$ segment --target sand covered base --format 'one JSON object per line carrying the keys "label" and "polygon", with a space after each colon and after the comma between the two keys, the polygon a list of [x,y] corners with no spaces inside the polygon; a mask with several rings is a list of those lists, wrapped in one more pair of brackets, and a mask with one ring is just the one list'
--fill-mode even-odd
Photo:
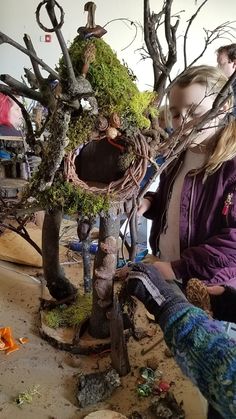
{"label": "sand covered base", "polygon": [[[11,326],[15,339],[26,336],[30,342],[21,346],[19,350],[6,356],[4,352],[0,352],[0,419],[78,419],[83,418],[90,413],[98,410],[109,409],[127,416],[134,410],[141,412],[150,404],[150,398],[138,398],[136,390],[137,382],[139,378],[139,368],[147,365],[147,360],[154,357],[164,374],[164,379],[175,383],[173,390],[178,401],[183,400],[187,419],[204,419],[203,407],[201,403],[198,391],[188,380],[184,378],[172,358],[167,358],[164,353],[166,346],[163,342],[156,348],[145,355],[141,355],[141,350],[147,348],[161,337],[161,333],[155,324],[150,324],[142,307],[137,314],[137,320],[141,326],[149,330],[152,337],[147,337],[138,342],[130,338],[128,346],[131,369],[129,375],[121,379],[122,386],[115,391],[110,399],[98,405],[81,410],[76,399],[76,385],[79,373],[102,371],[110,366],[109,353],[88,356],[74,355],[54,348],[41,338],[38,331],[39,321],[38,309],[40,296],[46,297],[46,292],[40,283],[22,274],[34,275],[41,270],[34,268],[24,267],[0,261],[0,326]],[[22,392],[35,387],[37,385],[39,394],[34,395],[31,404],[24,403],[21,408],[13,401]],[[81,274],[81,263],[70,266],[66,264],[65,269],[69,278],[78,285]],[[20,270],[20,274],[7,269]],[[94,418],[100,418],[99,414],[95,414]]]}

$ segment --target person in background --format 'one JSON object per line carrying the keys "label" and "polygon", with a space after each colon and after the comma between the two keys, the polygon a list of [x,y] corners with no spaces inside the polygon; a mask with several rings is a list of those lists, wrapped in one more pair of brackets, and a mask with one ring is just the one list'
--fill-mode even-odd
{"label": "person in background", "polygon": [[[126,281],[127,292],[140,300],[150,313],[154,315],[163,332],[166,343],[182,371],[200,390],[209,403],[208,419],[236,419],[236,341],[227,335],[221,322],[212,319],[202,310],[189,303],[174,281],[166,281],[154,266],[139,263],[132,266]],[[230,302],[231,312],[230,319],[236,321],[236,290],[226,286],[224,287],[212,287],[212,293],[219,304],[224,304],[228,298]],[[225,301],[223,295],[227,294]]]}
{"label": "person in background", "polygon": [[[22,115],[21,110],[17,103],[7,95],[0,93],[0,160],[10,161],[15,154],[11,146],[13,144],[8,141],[6,143],[7,137],[22,137],[22,134],[20,128],[22,124]],[[20,167],[12,160],[12,165],[5,166],[1,165],[0,170],[0,177],[17,177],[17,166]],[[21,165],[22,169],[23,174],[23,165]]]}
{"label": "person in background", "polygon": [[21,110],[17,103],[8,96],[2,93],[0,93],[0,135],[5,136],[22,136],[20,129],[20,128],[22,124],[22,115]]}
{"label": "person in background", "polygon": [[[190,278],[198,278],[208,284],[226,284],[236,286],[236,132],[236,123],[234,119],[229,120],[227,116],[232,104],[232,92],[228,92],[231,96],[216,116],[197,132],[194,139],[182,153],[166,170],[161,176],[158,190],[154,192],[147,192],[138,209],[138,214],[152,220],[152,226],[150,236],[150,243],[153,255],[160,257],[154,264],[166,279],[181,279],[184,288]],[[227,81],[227,79],[218,68],[203,65],[190,68],[179,78],[170,90],[169,99],[169,105],[174,129],[182,128],[187,121],[190,126],[195,126],[205,113],[210,110],[215,98]],[[187,139],[187,132],[181,140]]]}
{"label": "person in background", "polygon": [[[236,43],[234,43],[227,45],[219,47],[216,52],[217,54],[217,61],[218,65],[221,70],[226,76],[228,78],[233,74],[236,69]],[[232,84],[232,88],[234,93],[234,106],[232,110],[232,114],[236,117],[236,79],[235,79]]]}

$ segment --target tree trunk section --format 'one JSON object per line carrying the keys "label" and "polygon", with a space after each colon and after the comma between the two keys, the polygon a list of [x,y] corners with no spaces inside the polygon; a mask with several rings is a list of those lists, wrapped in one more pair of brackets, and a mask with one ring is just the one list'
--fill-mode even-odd
{"label": "tree trunk section", "polygon": [[62,219],[62,213],[61,209],[55,209],[51,212],[46,211],[45,215],[42,232],[42,253],[43,263],[44,277],[47,283],[47,286],[50,293],[56,300],[63,300],[72,296],[76,294],[77,290],[69,281],[65,276],[62,268],[59,261],[59,237],[60,227]]}
{"label": "tree trunk section", "polygon": [[129,251],[129,259],[133,262],[134,262],[137,252],[138,237],[137,236],[137,211],[135,210],[131,217],[130,222],[130,231],[131,245]]}
{"label": "tree trunk section", "polygon": [[99,240],[98,251],[95,258],[93,280],[93,305],[89,328],[89,331],[92,336],[96,338],[104,338],[108,337],[110,333],[109,326],[109,322],[106,313],[112,304],[113,298],[113,278],[115,273],[117,261],[117,243],[119,235],[120,223],[120,219],[119,215],[109,214],[105,217],[101,217],[100,219]]}
{"label": "tree trunk section", "polygon": [[83,269],[84,289],[85,293],[87,293],[91,292],[92,285],[91,272],[91,262],[90,247],[91,241],[89,237],[86,238],[86,239],[82,241],[82,249]]}
{"label": "tree trunk section", "polygon": [[111,312],[110,321],[111,350],[111,355],[112,367],[117,371],[120,376],[126,376],[130,371],[130,366],[129,361],[126,340],[125,342],[124,329],[123,318],[120,306],[118,301],[116,297],[114,299],[113,308]]}

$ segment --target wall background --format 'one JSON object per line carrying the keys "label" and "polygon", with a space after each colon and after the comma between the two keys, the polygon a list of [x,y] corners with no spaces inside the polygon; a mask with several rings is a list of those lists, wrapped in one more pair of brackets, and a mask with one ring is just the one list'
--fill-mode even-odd
{"label": "wall background", "polygon": [[[2,0],[0,19],[0,30],[23,45],[23,34],[26,33],[30,35],[38,56],[54,68],[61,54],[55,34],[52,34],[52,43],[41,42],[40,38],[45,34],[37,25],[35,18],[35,11],[39,0]],[[138,78],[138,84],[141,90],[152,89],[152,68],[150,60],[140,61],[141,56],[137,49],[143,46],[142,32],[140,29],[134,43],[128,48],[122,51],[132,40],[134,35],[134,30],[131,25],[119,21],[111,23],[107,28],[109,33],[103,37],[118,54],[119,58],[124,60],[134,72]],[[188,44],[188,53],[189,59],[193,59],[201,49],[204,43],[204,33],[203,28],[211,29],[223,22],[233,20],[236,15],[236,0],[209,0],[198,16],[190,32]],[[127,18],[142,24],[143,20],[143,0],[96,0],[97,7],[96,18],[96,23],[102,25],[113,19],[120,18]],[[68,43],[74,39],[78,27],[85,25],[87,15],[83,10],[86,0],[58,0],[65,12],[65,23],[63,27],[63,32],[65,39]],[[28,58],[9,45],[0,45],[0,74],[7,73],[19,79],[23,74],[23,67],[31,68],[31,64]],[[173,12],[186,11],[181,14],[181,23],[179,27],[178,48],[178,61],[174,69],[175,74],[182,68],[182,45],[184,29],[187,21],[195,11],[200,2],[195,0],[174,0]],[[228,39],[220,39],[210,46],[207,52],[199,62],[215,65],[216,61],[215,50],[221,45],[233,42]],[[151,10],[158,12],[162,4],[162,0],[151,0]],[[41,21],[47,26],[51,26],[44,12]]]}

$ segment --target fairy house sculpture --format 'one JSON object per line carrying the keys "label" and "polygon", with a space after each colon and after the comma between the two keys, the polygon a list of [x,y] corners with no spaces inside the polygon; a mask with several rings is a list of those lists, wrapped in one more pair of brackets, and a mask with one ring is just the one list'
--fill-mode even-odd
{"label": "fairy house sculpture", "polygon": [[[139,92],[130,75],[128,69],[121,64],[112,50],[101,38],[96,25],[96,34],[88,27],[89,33],[83,28],[78,29],[79,34],[70,47],[69,52],[76,76],[82,74],[89,81],[96,92],[95,96],[98,103],[98,113],[86,111],[72,119],[69,130],[70,150],[66,158],[66,177],[75,187],[94,195],[104,197],[109,207],[107,211],[103,210],[100,219],[100,226],[99,247],[95,261],[93,283],[93,308],[90,323],[90,332],[97,337],[105,337],[109,335],[109,326],[105,309],[111,306],[113,297],[113,277],[115,272],[117,260],[117,242],[120,226],[120,215],[125,211],[124,206],[137,195],[140,183],[146,172],[148,153],[148,147],[144,137],[139,134],[140,130],[150,127],[150,122],[147,117],[151,111],[155,112],[152,102],[155,94],[149,92],[143,93]],[[82,105],[85,109],[94,106],[89,96]],[[86,224],[91,225],[94,214],[86,214]],[[83,221],[79,226],[79,237],[85,240],[82,230],[84,226]],[[64,64],[61,60],[59,71],[63,78]],[[89,234],[90,226],[86,229]],[[84,214],[79,212],[81,218]]]}
{"label": "fairy house sculpture", "polygon": [[[111,310],[113,302],[113,281],[117,260],[117,243],[120,226],[120,216],[125,210],[130,213],[131,219],[135,212],[133,204],[146,171],[149,154],[149,147],[141,131],[150,127],[149,115],[157,113],[153,104],[155,96],[153,92],[140,93],[133,80],[133,76],[125,66],[121,64],[112,50],[100,37],[107,31],[95,23],[95,3],[87,2],[84,9],[89,13],[86,26],[78,29],[78,35],[67,50],[61,30],[65,13],[55,0],[44,0],[39,5],[36,12],[36,18],[39,25],[45,31],[55,31],[62,50],[63,56],[56,71],[52,69],[38,58],[28,34],[24,36],[26,49],[5,35],[0,33],[2,43],[6,42],[19,49],[30,57],[34,72],[26,73],[31,88],[26,86],[7,75],[1,75],[1,79],[7,85],[1,85],[1,91],[14,98],[15,93],[34,99],[48,109],[48,115],[40,130],[34,131],[29,116],[21,105],[27,126],[26,138],[32,150],[42,158],[42,162],[25,191],[19,206],[29,212],[37,208],[46,209],[42,235],[42,251],[44,276],[50,293],[59,303],[74,304],[90,307],[89,333],[96,338],[107,338],[110,333],[107,312]],[[59,260],[59,233],[63,212],[69,214],[78,214],[78,235],[83,244],[83,257],[85,268],[85,303],[81,302],[81,296],[77,298],[77,290],[65,276]],[[89,255],[89,234],[94,220],[99,215],[100,219],[98,251],[95,259],[92,283],[92,304],[89,295],[91,285]],[[45,6],[53,26],[52,30],[41,23],[41,9]],[[46,141],[42,142],[38,140],[46,128],[49,134]],[[48,79],[43,78],[40,71],[40,65],[49,73]],[[59,22],[56,17],[55,8],[59,8],[61,14]],[[76,336],[76,344],[72,343],[73,349],[78,343],[78,332]],[[57,81],[57,89],[51,89]]]}
{"label": "fairy house sculpture", "polygon": [[[42,235],[42,251],[44,276],[49,292],[55,300],[54,305],[63,305],[64,318],[63,324],[75,317],[80,319],[80,309],[89,319],[85,327],[94,338],[104,339],[110,336],[109,317],[114,321],[114,313],[117,313],[120,335],[122,331],[122,322],[117,302],[114,298],[113,281],[117,260],[117,243],[120,226],[120,214],[126,212],[130,221],[131,233],[130,259],[134,259],[136,238],[135,229],[137,199],[142,197],[145,190],[140,191],[140,183],[146,172],[148,161],[152,163],[160,148],[160,135],[166,136],[157,123],[157,107],[164,96],[166,81],[176,60],[176,35],[179,19],[177,15],[172,26],[171,0],[165,0],[159,14],[150,13],[149,0],[144,0],[144,36],[148,52],[153,61],[155,92],[140,93],[128,68],[121,64],[112,49],[101,39],[106,30],[95,22],[95,5],[92,1],[85,4],[88,17],[86,26],[79,28],[77,36],[68,49],[61,31],[64,20],[64,10],[55,0],[41,0],[36,11],[36,18],[39,25],[45,32],[55,32],[62,51],[62,57],[56,70],[51,68],[37,56],[29,35],[24,36],[25,48],[0,31],[0,44],[8,43],[30,57],[33,71],[26,71],[29,87],[6,74],[0,76],[0,90],[18,103],[22,110],[26,126],[26,140],[34,154],[40,156],[42,161],[17,206],[13,207],[8,203],[1,206],[1,219],[10,214],[15,215],[20,227],[16,231],[27,238],[24,227],[31,213],[39,209],[45,209],[45,216]],[[59,233],[63,214],[78,214],[78,235],[83,244],[84,278],[85,297],[78,295],[77,290],[66,277],[59,261]],[[23,105],[14,96],[19,95],[35,100],[47,109],[48,114],[43,124],[34,130],[29,116]],[[176,158],[188,143],[179,144],[179,133],[175,132],[171,137],[165,150],[166,160],[160,169],[154,164],[157,174],[164,170],[171,161]],[[97,215],[100,219],[98,251],[95,258],[92,282],[90,277],[89,244],[89,233]],[[80,352],[80,325],[74,324],[77,328],[69,345],[58,343],[59,347],[70,348],[75,352]],[[157,35],[157,28],[162,27],[165,20],[165,33],[168,49],[165,55],[162,50]],[[45,6],[53,28],[46,28],[41,21],[41,9]],[[41,67],[49,73],[45,79],[41,73]],[[46,130],[47,138],[43,142],[39,139]],[[48,336],[50,327],[45,326],[43,333]],[[191,141],[191,137],[199,126],[193,129],[187,141]],[[55,8],[59,9],[60,19],[56,17]],[[56,339],[50,336],[54,344]]]}

